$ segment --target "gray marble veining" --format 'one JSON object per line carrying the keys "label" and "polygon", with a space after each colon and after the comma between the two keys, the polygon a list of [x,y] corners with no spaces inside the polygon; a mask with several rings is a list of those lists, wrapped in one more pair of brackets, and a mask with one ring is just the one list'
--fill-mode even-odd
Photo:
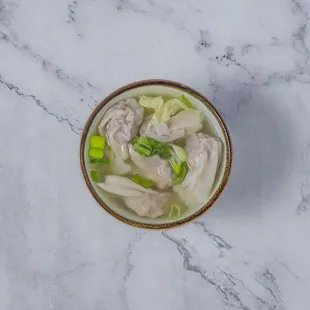
{"label": "gray marble veining", "polygon": [[[208,309],[279,310],[310,310],[310,121],[310,0],[236,1],[168,0],[0,0],[0,297],[0,310],[48,309],[67,310],[141,309],[184,310]],[[132,81],[146,78],[164,78],[179,81],[194,87],[212,100],[227,121],[234,144],[234,165],[229,185],[215,207],[197,221],[178,229],[164,232],[141,231],[121,224],[103,212],[87,192],[80,174],[78,152],[80,134],[87,117],[100,100],[114,89]]]}

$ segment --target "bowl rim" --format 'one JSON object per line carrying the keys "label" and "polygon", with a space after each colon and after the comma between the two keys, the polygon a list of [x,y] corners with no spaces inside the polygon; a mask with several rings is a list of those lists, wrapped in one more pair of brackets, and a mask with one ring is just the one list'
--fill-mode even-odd
{"label": "bowl rim", "polygon": [[[93,197],[104,210],[121,222],[137,228],[156,230],[162,230],[180,227],[181,226],[193,221],[208,211],[216,202],[222,193],[226,186],[231,173],[233,149],[230,135],[227,127],[222,117],[215,107],[204,95],[192,88],[184,84],[170,80],[158,79],[149,79],[145,80],[140,80],[123,86],[117,89],[104,98],[95,108],[87,119],[83,129],[80,141],[80,165],[83,177],[87,187]],[[94,119],[102,108],[115,97],[129,90],[150,85],[153,86],[164,86],[177,89],[194,97],[207,107],[208,109],[216,119],[224,134],[224,142],[226,146],[226,162],[222,179],[216,191],[206,204],[205,204],[194,213],[182,219],[167,223],[158,224],[138,222],[124,217],[113,210],[104,203],[94,189],[88,176],[85,164],[84,152],[87,134]]]}

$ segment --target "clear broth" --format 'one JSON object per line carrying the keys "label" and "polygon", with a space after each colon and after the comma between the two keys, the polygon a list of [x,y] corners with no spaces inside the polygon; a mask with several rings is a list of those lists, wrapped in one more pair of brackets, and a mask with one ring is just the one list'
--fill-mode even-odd
{"label": "clear broth", "polygon": [[[157,218],[167,218],[169,211],[169,206],[172,204],[176,204],[181,207],[181,214],[186,213],[188,206],[186,206],[177,193],[173,191],[172,186],[164,190],[160,190],[155,187],[151,188],[159,192],[167,192],[171,194],[171,197],[164,206],[165,212],[162,216]],[[104,181],[104,177],[108,175],[117,175],[112,172],[111,166],[106,164],[89,164],[88,174],[90,175],[90,171],[94,170],[98,171],[99,175],[100,181]],[[218,132],[212,122],[207,120],[207,118],[204,113],[203,128],[199,131],[213,137],[219,137]],[[126,208],[130,213],[135,214],[133,211],[128,208],[123,200],[120,196],[107,192],[99,188],[99,191],[102,191],[106,197],[114,201],[123,208]],[[125,162],[134,168],[127,174],[121,176],[130,177],[137,173],[139,173],[138,169],[130,158]],[[144,109],[144,119],[148,116],[154,112],[148,109]],[[172,143],[182,146],[186,143],[184,139]],[[97,125],[95,131],[91,134],[95,135],[99,135],[98,127]],[[166,96],[162,96],[165,101],[169,99],[176,98],[174,97]],[[148,96],[160,96],[157,94],[148,94]],[[127,97],[130,98],[135,98],[133,97]],[[196,107],[196,109],[201,110]]]}

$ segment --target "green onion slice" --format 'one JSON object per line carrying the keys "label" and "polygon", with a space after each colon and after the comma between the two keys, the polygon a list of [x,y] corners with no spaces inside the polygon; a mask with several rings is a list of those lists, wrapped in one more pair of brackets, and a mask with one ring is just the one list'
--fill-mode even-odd
{"label": "green onion slice", "polygon": [[176,184],[181,184],[183,181],[186,175],[188,170],[188,166],[187,163],[182,163],[181,168],[181,170],[179,174],[180,175],[176,175],[178,176],[172,179],[173,184],[178,185]]}
{"label": "green onion slice", "polygon": [[152,145],[150,139],[142,136],[137,139],[137,143],[150,150],[152,150]]}
{"label": "green onion slice", "polygon": [[137,174],[133,176],[132,175],[131,180],[134,182],[142,186],[147,189],[152,187],[156,184],[155,183],[154,181],[142,178],[139,174]]}
{"label": "green onion slice", "polygon": [[99,175],[98,171],[92,170],[91,172],[90,170],[90,175],[92,180],[97,183],[98,181],[99,183],[100,178],[99,180]]}
{"label": "green onion slice", "polygon": [[170,207],[169,216],[168,214],[170,220],[171,219],[177,219],[181,217],[181,210],[180,206],[179,206],[176,204],[172,204]]}
{"label": "green onion slice", "polygon": [[105,137],[103,136],[91,136],[90,139],[90,144],[89,142],[90,148],[101,150],[104,150],[105,146]]}
{"label": "green onion slice", "polygon": [[107,159],[101,158],[103,159],[98,159],[92,158],[91,160],[90,158],[90,163],[93,164],[109,164],[109,160]]}
{"label": "green onion slice", "polygon": [[178,176],[181,173],[182,163],[177,157],[178,156],[172,156],[169,161],[170,164],[172,168],[174,173]]}
{"label": "green onion slice", "polygon": [[104,154],[103,150],[96,149],[92,148],[90,148],[88,154],[91,159],[102,159]]}
{"label": "green onion slice", "polygon": [[133,145],[133,146],[136,152],[142,156],[150,156],[151,154],[151,149],[148,148],[142,145],[137,142]]}
{"label": "green onion slice", "polygon": [[169,158],[170,157],[170,153],[168,144],[157,141],[155,139],[144,137],[140,137],[135,139],[133,145],[136,152],[143,156],[147,156],[158,155],[161,157],[165,158]]}
{"label": "green onion slice", "polygon": [[186,162],[187,160],[187,155],[185,151],[181,146],[174,144],[170,144],[170,145],[175,153],[177,157],[178,157],[181,162]]}
{"label": "green onion slice", "polygon": [[186,97],[183,93],[180,97],[186,105],[188,108],[193,108],[193,106],[191,102],[187,97],[187,95]]}

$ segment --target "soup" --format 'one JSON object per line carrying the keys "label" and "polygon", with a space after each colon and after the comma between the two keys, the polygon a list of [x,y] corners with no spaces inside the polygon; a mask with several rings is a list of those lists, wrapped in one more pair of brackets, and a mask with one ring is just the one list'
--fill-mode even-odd
{"label": "soup", "polygon": [[142,96],[126,98],[114,104],[107,109],[93,131],[89,139],[88,161],[87,170],[97,189],[105,197],[140,217],[177,219],[182,217],[188,210],[193,210],[207,201],[212,191],[222,156],[222,142],[218,137],[212,125],[199,108],[195,107],[185,95],[181,94],[178,98],[166,96]]}

